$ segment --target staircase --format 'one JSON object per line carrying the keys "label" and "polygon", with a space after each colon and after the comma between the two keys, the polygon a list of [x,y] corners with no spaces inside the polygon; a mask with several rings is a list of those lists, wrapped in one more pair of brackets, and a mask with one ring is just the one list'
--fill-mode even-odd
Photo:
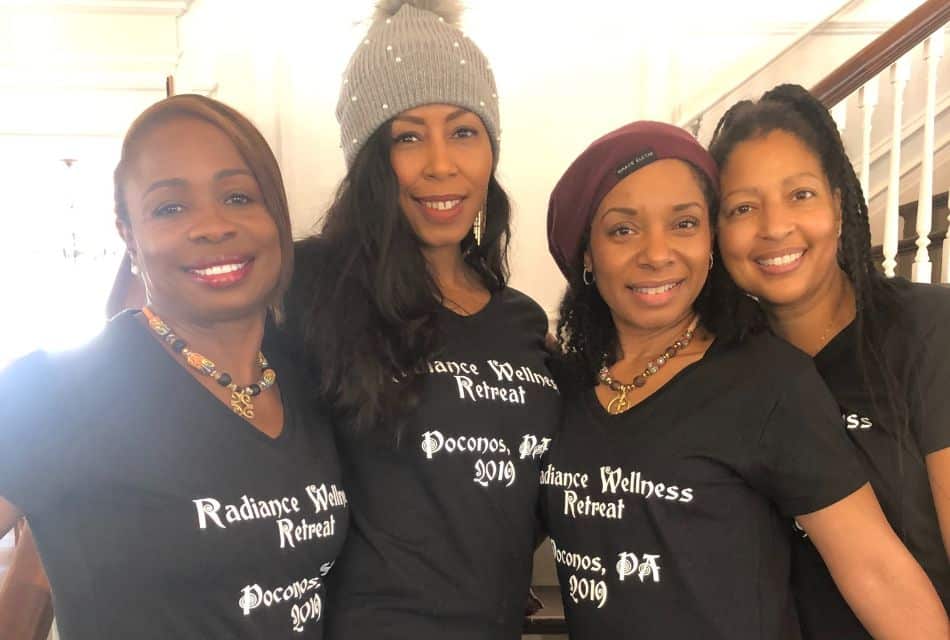
{"label": "staircase", "polygon": [[[294,208],[310,222],[324,198],[314,185],[329,188],[339,179],[335,126],[314,125],[321,113],[331,120],[337,77],[320,84],[293,64],[314,57],[319,66],[340,70],[353,43],[334,44],[318,58],[313,47],[333,34],[312,31],[330,20],[288,19],[277,9],[255,13],[269,28],[244,18],[253,3],[214,3],[195,0],[63,0],[63,15],[37,17],[30,3],[0,0],[0,5],[27,16],[31,31],[0,19],[0,86],[4,91],[4,144],[20,139],[51,145],[63,137],[82,142],[79,154],[90,145],[113,144],[135,113],[165,94],[164,77],[174,73],[182,89],[218,96],[255,117],[281,157]],[[711,94],[690,95],[674,107],[675,120],[707,143],[720,114],[738,99],[753,98],[779,82],[796,82],[811,87],[833,110],[869,201],[876,260],[883,272],[925,282],[950,282],[950,255],[948,194],[950,187],[950,60],[945,33],[950,14],[950,1],[928,0],[899,21],[880,19],[870,26],[853,18],[854,11],[875,0],[830,0],[813,19],[788,28],[780,45],[767,50],[754,72],[742,78],[715,74]],[[531,120],[547,120],[537,112],[541,87],[564,85],[556,100],[545,101],[555,111],[578,95],[600,111],[592,126],[598,133],[618,110],[631,119],[627,92],[598,104],[598,91],[609,92],[608,81],[623,82],[626,42],[607,60],[619,69],[600,76],[595,62],[579,57],[583,46],[574,46],[568,59],[557,58],[557,51],[524,57],[541,81],[512,83],[515,89],[530,88],[523,111]],[[579,150],[593,137],[576,122],[566,128],[554,120],[534,139],[521,143],[526,155],[518,157],[518,110],[507,111],[512,134],[504,162],[516,161],[507,179],[516,186],[517,172],[548,171],[538,160],[537,148],[550,155],[550,137],[565,137]],[[538,550],[535,581],[547,607],[526,621],[525,632],[535,637],[564,638],[566,632],[548,544]],[[520,191],[522,215],[536,215],[548,193],[538,183]],[[307,35],[281,54],[276,40],[253,49],[262,32]],[[31,632],[18,637],[43,638],[48,627],[47,600],[32,611],[40,619]],[[42,58],[43,42],[36,33],[48,33],[63,55]],[[58,131],[43,129],[50,111],[69,112]],[[215,6],[237,16],[222,28],[216,20]],[[0,587],[0,612],[6,597],[23,604],[23,596]],[[269,73],[260,49],[276,54],[275,73]],[[555,76],[541,63],[548,55],[561,63]],[[52,158],[76,157],[77,148],[57,148]],[[518,249],[528,241],[530,222],[523,218]],[[505,28],[504,21],[489,17],[485,33]],[[578,13],[596,17],[597,3],[587,3]],[[552,289],[548,275],[536,269],[543,284],[536,289]],[[44,63],[18,66],[24,54]],[[346,3],[319,11],[351,12]],[[32,553],[22,545],[13,554],[24,557]],[[493,2],[477,3],[486,16]],[[74,32],[64,28],[66,22],[83,25]],[[724,46],[720,32],[709,39]],[[10,562],[0,548],[0,566]],[[520,9],[510,2],[505,15]],[[877,0],[879,4],[893,4],[898,0]],[[225,65],[237,58],[242,66]]]}
{"label": "staircase", "polygon": [[[919,207],[916,201],[901,206],[898,210],[900,222],[899,227],[905,230],[911,230],[911,233],[904,232],[898,242],[894,269],[895,275],[909,279],[914,279],[914,266],[918,251],[917,242],[918,236],[914,233]],[[928,235],[929,245],[927,249],[934,274],[943,273],[944,255],[943,249],[947,237],[950,209],[948,209],[948,192],[933,196],[932,205],[932,229]],[[884,258],[883,244],[872,247],[872,257],[884,272]]]}
{"label": "staircase", "polygon": [[[713,104],[679,121],[707,144],[721,114],[738,99],[756,99],[764,90],[783,82],[799,82],[810,88],[832,111],[867,198],[874,242],[872,257],[887,276],[901,276],[919,282],[950,283],[950,210],[947,205],[950,177],[950,51],[944,56],[947,39],[943,36],[950,18],[950,1],[929,0],[816,82],[789,73],[799,58],[814,59],[816,53],[801,50],[811,35],[841,12],[856,5],[852,1],[829,15],[825,22],[816,23],[737,87],[723,93]],[[535,587],[551,608],[527,620],[525,632],[540,634],[537,638],[566,638],[566,624],[559,617],[563,612],[549,560],[538,556]],[[538,553],[551,555],[544,546]]]}
{"label": "staircase", "polygon": [[[813,80],[821,48],[828,45],[827,40],[814,37],[824,27],[816,25],[719,100],[680,122],[706,143],[720,115],[738,99],[758,97],[766,89],[782,82],[798,82],[807,86],[831,109],[868,201],[872,238],[881,269],[887,276],[902,275],[916,281],[950,283],[950,249],[946,192],[950,186],[950,53],[945,33],[950,16],[950,4],[944,0],[928,0],[817,81]],[[851,1],[830,18],[857,5]],[[829,47],[838,55],[841,47]]]}

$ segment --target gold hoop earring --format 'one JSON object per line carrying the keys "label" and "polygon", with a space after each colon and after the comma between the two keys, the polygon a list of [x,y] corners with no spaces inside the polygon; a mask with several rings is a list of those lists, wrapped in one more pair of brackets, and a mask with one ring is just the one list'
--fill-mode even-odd
{"label": "gold hoop earring", "polygon": [[713,253],[709,253],[709,265],[708,269],[711,271],[713,267],[714,263],[714,257]]}

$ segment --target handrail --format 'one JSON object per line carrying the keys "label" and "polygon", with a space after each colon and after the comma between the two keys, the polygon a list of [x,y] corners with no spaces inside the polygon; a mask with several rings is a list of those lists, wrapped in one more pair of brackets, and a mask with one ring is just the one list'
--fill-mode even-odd
{"label": "handrail", "polygon": [[815,85],[810,92],[829,107],[834,106],[868,82],[932,34],[950,21],[950,3],[946,0],[927,0],[905,17]]}
{"label": "handrail", "polygon": [[687,118],[679,117],[677,121],[681,127],[687,128],[699,120],[713,107],[721,102],[760,73],[761,70],[780,58],[812,34],[820,27],[849,9],[861,0],[847,0],[839,5],[832,11],[828,12],[812,23],[792,40],[752,72],[744,77],[741,81],[731,86],[704,107]]}

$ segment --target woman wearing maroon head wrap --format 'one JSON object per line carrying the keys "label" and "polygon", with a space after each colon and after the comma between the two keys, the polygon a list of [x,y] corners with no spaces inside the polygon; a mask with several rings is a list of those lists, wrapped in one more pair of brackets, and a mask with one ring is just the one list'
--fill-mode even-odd
{"label": "woman wearing maroon head wrap", "polygon": [[[569,282],[557,334],[563,354],[562,390],[566,403],[562,430],[543,469],[544,504],[572,638],[659,638],[799,639],[800,632],[789,586],[788,520],[793,518],[811,536],[858,615],[877,638],[947,638],[947,617],[929,581],[888,525],[841,429],[837,407],[806,356],[760,328],[761,320],[721,268],[713,247],[717,176],[712,158],[684,131],[661,123],[637,122],[596,140],[569,168],[552,193],[548,215],[549,248]],[[852,545],[846,532],[859,530],[866,540]]]}

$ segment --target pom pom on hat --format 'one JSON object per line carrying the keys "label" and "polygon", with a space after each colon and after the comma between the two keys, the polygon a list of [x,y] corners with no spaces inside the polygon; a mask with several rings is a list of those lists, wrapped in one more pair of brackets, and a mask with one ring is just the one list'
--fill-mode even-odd
{"label": "pom pom on hat", "polygon": [[463,10],[457,0],[380,0],[372,25],[352,56],[345,72],[336,112],[341,128],[341,145],[347,165],[351,166],[366,142],[378,128],[401,112],[429,104],[447,104],[464,108],[479,116],[487,129],[493,152],[493,164],[497,165],[500,132],[498,94],[491,67],[481,50],[456,26]]}
{"label": "pom pom on hat", "polygon": [[435,14],[453,27],[459,28],[461,24],[461,16],[464,10],[461,4],[456,0],[380,0],[377,4],[373,19],[375,23],[394,16],[406,5]]}

